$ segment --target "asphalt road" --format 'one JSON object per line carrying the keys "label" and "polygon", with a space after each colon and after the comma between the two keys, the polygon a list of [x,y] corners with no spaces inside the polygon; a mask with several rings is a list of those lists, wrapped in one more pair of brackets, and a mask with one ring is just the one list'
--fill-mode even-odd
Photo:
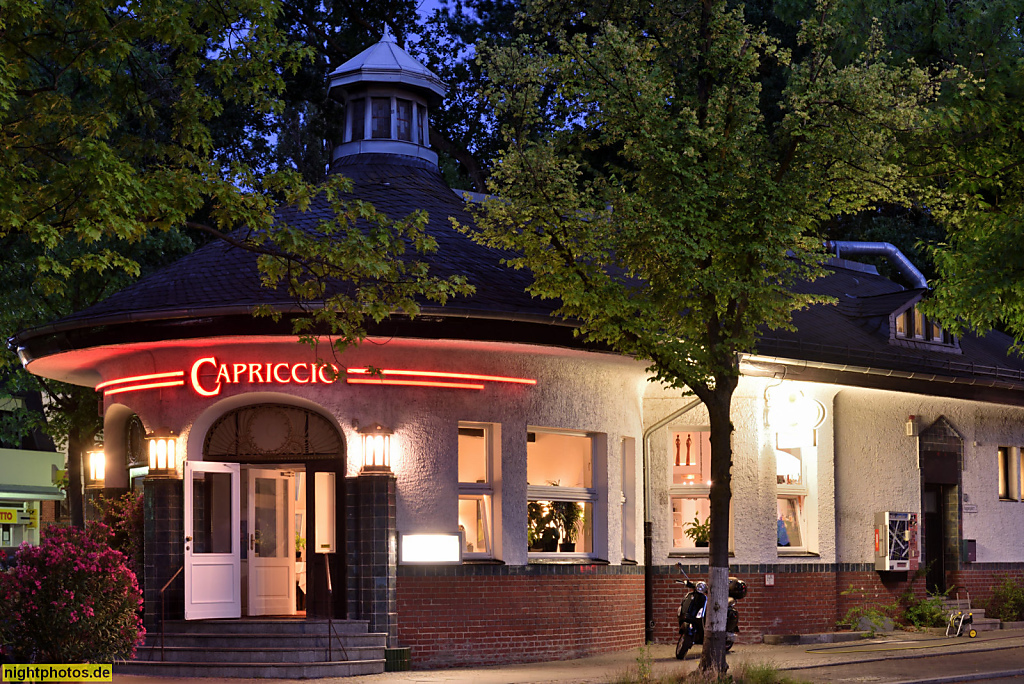
{"label": "asphalt road", "polygon": [[996,650],[942,654],[929,653],[926,657],[898,658],[797,669],[788,673],[795,678],[817,683],[882,684],[893,684],[899,682],[932,682],[936,684],[947,682],[1024,682],[1024,645]]}

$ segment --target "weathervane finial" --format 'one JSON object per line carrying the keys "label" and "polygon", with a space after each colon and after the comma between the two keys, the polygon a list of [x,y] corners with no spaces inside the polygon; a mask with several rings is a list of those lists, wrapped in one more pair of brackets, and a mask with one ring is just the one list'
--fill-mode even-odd
{"label": "weathervane finial", "polygon": [[384,32],[382,37],[381,42],[395,43],[396,41],[394,36],[389,25],[385,22],[384,28]]}

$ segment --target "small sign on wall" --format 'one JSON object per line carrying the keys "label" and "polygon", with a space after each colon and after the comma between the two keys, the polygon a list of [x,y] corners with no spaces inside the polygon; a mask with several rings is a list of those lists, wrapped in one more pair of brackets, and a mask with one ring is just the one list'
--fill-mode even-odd
{"label": "small sign on wall", "polygon": [[975,514],[978,512],[978,508],[977,504],[969,504],[965,503],[962,507],[963,513],[968,514],[966,513]]}

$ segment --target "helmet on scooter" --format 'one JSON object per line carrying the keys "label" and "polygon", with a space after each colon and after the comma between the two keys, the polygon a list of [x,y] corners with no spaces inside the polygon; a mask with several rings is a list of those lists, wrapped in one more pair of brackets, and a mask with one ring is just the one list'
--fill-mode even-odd
{"label": "helmet on scooter", "polygon": [[729,585],[728,596],[733,599],[740,600],[746,596],[747,592],[747,585],[743,580],[733,577],[729,577]]}

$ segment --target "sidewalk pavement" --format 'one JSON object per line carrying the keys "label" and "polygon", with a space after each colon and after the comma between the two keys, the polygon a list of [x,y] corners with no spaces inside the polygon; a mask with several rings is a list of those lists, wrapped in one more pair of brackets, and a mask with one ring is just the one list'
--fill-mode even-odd
{"label": "sidewalk pavement", "polygon": [[[801,680],[801,670],[826,666],[872,662],[889,659],[925,658],[956,653],[980,653],[1024,647],[1024,630],[1002,630],[982,633],[976,638],[949,638],[939,635],[899,631],[867,639],[837,643],[789,645],[737,644],[728,658],[731,668],[743,663],[758,664],[769,663],[797,680]],[[437,670],[419,670],[342,678],[330,678],[316,681],[332,684],[433,684],[437,683],[510,684],[558,683],[565,684],[606,684],[631,673],[635,679],[644,656],[639,648],[625,651],[572,660],[515,665]],[[674,674],[684,674],[696,669],[701,647],[695,647],[684,661],[676,661],[671,645],[654,645],[649,648],[651,672],[656,677]],[[118,684],[169,684],[179,679],[114,674],[113,681]],[[247,682],[308,682],[308,680],[274,680],[206,679],[203,684],[243,684]],[[964,681],[942,676],[922,676],[917,682]],[[1023,661],[1018,675],[1024,676]]]}

